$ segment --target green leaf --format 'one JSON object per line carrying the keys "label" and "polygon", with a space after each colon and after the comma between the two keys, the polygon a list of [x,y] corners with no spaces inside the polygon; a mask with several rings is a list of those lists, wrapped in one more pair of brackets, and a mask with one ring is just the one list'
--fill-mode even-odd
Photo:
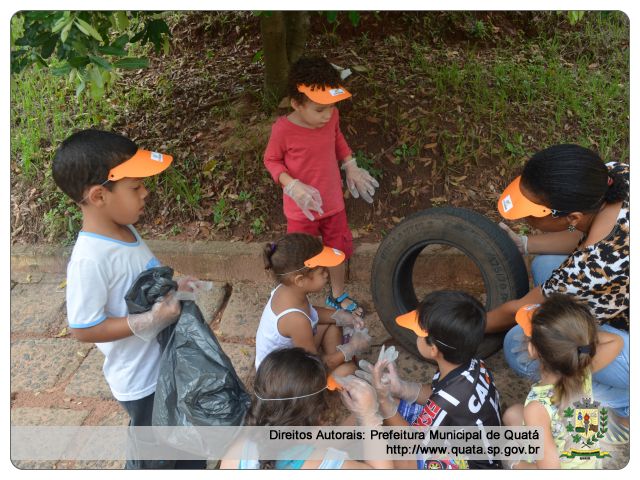
{"label": "green leaf", "polygon": [[88,56],[92,63],[99,66],[107,71],[112,69],[112,66],[108,61],[101,57],[89,54]]}
{"label": "green leaf", "polygon": [[68,59],[69,64],[73,67],[76,68],[82,68],[89,64],[91,62],[90,61],[89,57],[85,56],[76,56]]}
{"label": "green leaf", "polygon": [[360,16],[358,12],[354,11],[349,11],[348,16],[348,17],[351,22],[353,26],[357,27],[359,24],[360,20]]}
{"label": "green leaf", "polygon": [[51,29],[51,33],[56,33],[64,28],[71,21],[69,17],[70,17],[70,11],[65,11],[61,17],[54,24]]}
{"label": "green leaf", "polygon": [[579,442],[581,437],[579,436],[581,435],[573,435],[572,438],[573,442],[575,443]]}
{"label": "green leaf", "polygon": [[574,429],[573,425],[569,423],[566,427],[566,431],[569,432],[573,432],[574,430]]}
{"label": "green leaf", "polygon": [[149,64],[149,59],[146,57],[129,57],[131,58],[126,58],[119,60],[112,65],[117,68],[129,69],[133,70],[138,69],[147,68]]}
{"label": "green leaf", "polygon": [[336,21],[338,13],[337,11],[327,11],[326,13],[326,17],[329,23],[333,23]]}
{"label": "green leaf", "polygon": [[64,28],[61,33],[60,37],[62,42],[65,43],[68,37],[68,35],[73,25],[73,20],[70,20]]}
{"label": "green leaf", "polygon": [[252,59],[252,62],[255,63],[262,61],[264,54],[264,53],[263,49],[259,49],[254,55]]}
{"label": "green leaf", "polygon": [[116,47],[112,45],[110,46],[102,46],[97,48],[97,51],[102,54],[108,55],[121,56],[119,57],[125,56],[127,55],[127,51],[121,48]]}
{"label": "green leaf", "polygon": [[115,40],[112,44],[113,47],[120,48],[124,48],[124,47],[129,41],[129,37],[127,34],[123,34]]}
{"label": "green leaf", "polygon": [[86,35],[90,36],[99,41],[103,43],[103,39],[95,28],[85,21],[79,18],[75,18],[75,23],[79,30]]}
{"label": "green leaf", "polygon": [[129,26],[129,19],[125,11],[118,11],[114,13],[117,28],[121,31],[126,30]]}
{"label": "green leaf", "polygon": [[95,67],[95,65],[94,65],[90,68],[88,68],[89,76],[90,81],[91,80],[92,84],[94,84],[100,88],[103,88],[103,79],[99,68]]}
{"label": "green leaf", "polygon": [[64,64],[59,67],[51,68],[51,71],[52,75],[57,76],[61,76],[68,75],[72,70],[72,68],[70,64],[66,62]]}

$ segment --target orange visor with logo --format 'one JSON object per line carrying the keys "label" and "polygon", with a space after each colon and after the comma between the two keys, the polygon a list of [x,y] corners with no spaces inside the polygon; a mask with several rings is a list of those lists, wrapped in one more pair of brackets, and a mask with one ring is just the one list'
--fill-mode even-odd
{"label": "orange visor with logo", "polygon": [[423,338],[428,336],[428,332],[421,328],[418,321],[418,314],[417,310],[415,310],[396,317],[396,323],[400,326],[411,330],[419,337],[423,337]]}
{"label": "orange visor with logo", "polygon": [[297,87],[299,92],[303,93],[311,100],[316,103],[325,105],[328,104],[332,104],[349,98],[351,95],[345,88],[341,86],[334,88],[315,85],[310,86],[302,84]]}
{"label": "orange visor with logo", "polygon": [[345,254],[341,251],[337,249],[325,246],[324,246],[322,251],[318,254],[304,262],[304,265],[309,268],[312,268],[320,266],[327,267],[333,267],[338,265],[342,263],[345,259]]}
{"label": "orange visor with logo", "polygon": [[533,316],[536,311],[540,306],[540,304],[529,304],[522,307],[517,311],[516,316],[516,321],[518,325],[520,325],[524,332],[527,337],[532,337],[532,320]]}
{"label": "orange visor with logo", "polygon": [[143,178],[155,175],[165,170],[173,162],[173,157],[170,155],[139,149],[134,156],[110,170],[108,176],[108,181],[116,181],[125,178]]}
{"label": "orange visor with logo", "polygon": [[550,208],[533,203],[522,194],[520,187],[521,176],[518,176],[504,191],[498,201],[498,211],[505,219],[514,220],[530,216],[537,217],[544,217],[552,213]]}

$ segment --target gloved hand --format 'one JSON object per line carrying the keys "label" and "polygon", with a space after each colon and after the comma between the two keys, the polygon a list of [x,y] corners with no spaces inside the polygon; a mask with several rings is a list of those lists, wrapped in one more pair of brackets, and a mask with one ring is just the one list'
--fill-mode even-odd
{"label": "gloved hand", "polygon": [[352,327],[356,329],[360,329],[364,328],[364,319],[360,316],[352,313],[345,310],[337,310],[329,317],[336,321],[336,326],[345,327]]}
{"label": "gloved hand", "polygon": [[381,416],[385,419],[393,417],[397,412],[400,401],[392,395],[391,383],[383,381],[383,375],[385,375],[385,370],[394,363],[386,359],[381,359],[373,368],[372,374],[373,386],[377,395],[379,403],[379,409]]}
{"label": "gloved hand", "polygon": [[373,387],[362,380],[352,375],[345,377],[334,376],[335,381],[344,388],[340,391],[342,400],[346,407],[355,415],[358,426],[377,426],[382,425],[382,419],[378,413],[378,404],[375,391]]}
{"label": "gloved hand", "polygon": [[[355,375],[373,385],[373,365],[366,360],[362,359],[358,364],[361,370],[356,370]],[[387,348],[382,344],[377,361],[378,362],[384,359],[388,360],[389,362],[393,362],[397,359],[399,354],[396,350],[394,346]]]}
{"label": "gloved hand", "polygon": [[176,297],[176,293],[172,291],[161,300],[157,301],[149,311],[138,314],[128,314],[127,321],[129,326],[134,335],[148,342],[155,338],[163,329],[177,321],[181,311],[181,306],[179,301]]}
{"label": "gloved hand", "polygon": [[513,230],[504,223],[501,222],[497,225],[506,232],[515,244],[522,255],[528,254],[528,236],[516,234]]}
{"label": "gloved hand", "polygon": [[322,209],[322,199],[319,191],[314,187],[304,184],[297,179],[296,178],[284,187],[284,194],[292,198],[296,204],[302,211],[309,220],[314,221],[314,217],[310,210],[316,211],[321,215],[324,213]]}
{"label": "gloved hand", "polygon": [[420,392],[422,385],[417,382],[403,380],[397,372],[396,366],[394,362],[395,358],[391,358],[383,352],[384,345],[375,366],[363,359],[359,363],[360,370],[356,371],[355,375],[368,381],[373,384],[373,375],[375,368],[384,365],[385,367],[381,372],[380,382],[384,385],[388,385],[391,393],[394,397],[399,398],[411,403],[415,402]]}
{"label": "gloved hand", "polygon": [[356,158],[343,163],[342,168],[346,173],[346,182],[349,190],[354,198],[358,198],[361,196],[368,203],[373,203],[373,196],[375,192],[375,188],[379,187],[379,183],[364,169],[357,166]]}
{"label": "gloved hand", "polygon": [[369,336],[367,327],[364,329],[355,329],[353,334],[349,342],[345,344],[339,345],[336,348],[343,353],[346,361],[350,361],[355,354],[364,352],[369,349],[372,337]]}

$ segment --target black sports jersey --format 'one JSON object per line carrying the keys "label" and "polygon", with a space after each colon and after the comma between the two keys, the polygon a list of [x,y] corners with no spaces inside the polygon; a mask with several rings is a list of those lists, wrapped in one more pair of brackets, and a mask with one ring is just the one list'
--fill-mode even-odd
{"label": "black sports jersey", "polygon": [[[499,394],[493,381],[493,376],[482,360],[472,359],[469,363],[458,367],[441,379],[439,370],[434,376],[432,383],[433,391],[425,406],[410,405],[403,402],[399,410],[409,423],[418,426],[428,426],[435,428],[442,426],[452,427],[475,426],[501,426],[501,420]],[[468,460],[468,468],[502,468],[501,461],[488,459],[486,460]]]}

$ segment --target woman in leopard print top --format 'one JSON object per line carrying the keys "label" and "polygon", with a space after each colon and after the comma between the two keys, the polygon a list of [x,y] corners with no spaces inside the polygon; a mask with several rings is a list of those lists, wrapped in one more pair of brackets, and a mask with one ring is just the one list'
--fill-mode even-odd
{"label": "woman in leopard print top", "polygon": [[629,352],[628,348],[629,312],[629,167],[625,164],[613,162],[604,164],[597,153],[577,145],[565,144],[550,147],[535,154],[526,164],[521,175],[510,184],[499,199],[498,210],[508,220],[524,219],[531,227],[544,233],[520,237],[503,225],[523,253],[539,254],[532,263],[532,273],[535,287],[524,297],[508,302],[487,313],[487,332],[497,332],[510,329],[505,338],[504,352],[507,362],[519,374],[535,379],[538,366],[527,354],[526,341],[521,328],[515,325],[515,314],[522,305],[541,303],[554,292],[570,295],[587,305],[600,324],[600,329],[623,337],[624,346],[616,358],[612,358],[610,364],[593,376],[594,396],[621,417],[629,417]]}

